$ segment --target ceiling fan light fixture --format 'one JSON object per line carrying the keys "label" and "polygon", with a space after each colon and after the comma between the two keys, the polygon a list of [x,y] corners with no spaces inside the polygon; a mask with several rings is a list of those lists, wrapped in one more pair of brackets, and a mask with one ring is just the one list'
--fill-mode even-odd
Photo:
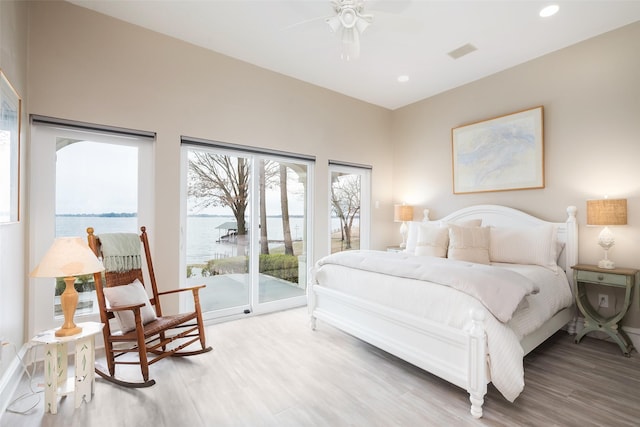
{"label": "ceiling fan light fixture", "polygon": [[342,47],[342,59],[349,60],[358,58],[360,49],[359,43],[360,35],[363,33],[373,20],[373,16],[363,14],[363,8],[364,2],[360,0],[335,0],[332,2],[336,15],[325,19],[330,28],[333,33],[337,34],[341,41]]}
{"label": "ceiling fan light fixture", "polygon": [[370,24],[371,23],[364,19],[358,19],[356,22],[355,27],[358,33],[361,34],[367,29]]}
{"label": "ceiling fan light fixture", "polygon": [[333,16],[335,17],[326,18],[325,21],[329,26],[331,30],[333,33],[337,33],[338,31],[341,27],[341,22],[338,16]]}
{"label": "ceiling fan light fixture", "polygon": [[358,19],[356,12],[350,8],[343,8],[339,15],[339,18],[344,28],[352,28],[356,23]]}

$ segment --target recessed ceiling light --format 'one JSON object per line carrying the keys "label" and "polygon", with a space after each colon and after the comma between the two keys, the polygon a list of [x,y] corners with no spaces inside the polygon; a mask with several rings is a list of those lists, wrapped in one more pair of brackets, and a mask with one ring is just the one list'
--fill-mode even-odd
{"label": "recessed ceiling light", "polygon": [[539,13],[540,18],[541,17],[548,17],[552,16],[558,12],[559,8],[560,7],[556,4],[552,4],[543,8]]}
{"label": "recessed ceiling light", "polygon": [[409,76],[407,75],[400,75],[399,77],[398,75],[397,81],[401,83],[404,83],[409,81]]}

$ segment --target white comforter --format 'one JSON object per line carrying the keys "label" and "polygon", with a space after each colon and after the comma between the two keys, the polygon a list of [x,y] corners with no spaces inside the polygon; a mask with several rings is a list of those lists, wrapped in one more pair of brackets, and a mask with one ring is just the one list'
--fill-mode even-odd
{"label": "white comforter", "polygon": [[[498,264],[490,267],[518,272],[533,281],[539,289],[538,293],[526,296],[509,322],[502,322],[488,312],[483,303],[474,297],[449,286],[435,284],[424,286],[428,283],[422,280],[327,263],[326,259],[317,264],[313,272],[313,283],[405,311],[419,317],[425,318],[462,329],[470,328],[469,312],[473,308],[487,311],[485,325],[487,340],[491,381],[507,400],[514,401],[524,388],[523,350],[519,341],[524,336],[534,331],[561,309],[571,304],[572,296],[565,274],[553,272],[546,268],[538,266],[507,264]],[[434,261],[434,257],[421,257],[382,252],[376,254],[377,263],[384,263],[383,259],[396,260],[407,258],[408,263],[427,264]]]}
{"label": "white comforter", "polygon": [[338,253],[323,258],[318,261],[318,266],[329,264],[337,264],[347,267],[389,275],[432,282],[442,285],[449,286],[476,298],[501,322],[508,322],[524,298],[528,295],[537,293],[540,289],[532,280],[516,272],[487,265],[434,257],[420,257],[399,253],[389,253],[377,251],[367,251],[363,250]]}

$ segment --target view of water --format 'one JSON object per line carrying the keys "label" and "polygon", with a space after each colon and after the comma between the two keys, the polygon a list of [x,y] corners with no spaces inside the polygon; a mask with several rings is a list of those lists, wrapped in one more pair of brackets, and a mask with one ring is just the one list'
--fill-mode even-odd
{"label": "view of water", "polygon": [[[236,245],[225,242],[219,242],[220,238],[226,234],[226,230],[216,228],[226,222],[235,222],[235,217],[206,217],[192,216],[187,219],[186,243],[187,247],[187,264],[203,263],[211,259],[232,256],[236,255]],[[93,227],[98,235],[102,233],[123,232],[139,232],[137,217],[69,216],[56,216],[56,236],[60,237],[71,236],[85,237],[87,227]],[[270,241],[270,247],[281,245],[278,241],[283,240],[282,219],[278,217],[268,217],[267,221],[268,233]],[[299,240],[303,237],[304,218],[300,217],[290,217],[292,239]]]}

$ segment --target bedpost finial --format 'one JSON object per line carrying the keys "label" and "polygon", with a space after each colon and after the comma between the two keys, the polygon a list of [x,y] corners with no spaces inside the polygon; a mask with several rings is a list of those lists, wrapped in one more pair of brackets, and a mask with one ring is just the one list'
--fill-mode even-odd
{"label": "bedpost finial", "polygon": [[568,206],[566,211],[567,211],[568,214],[570,219],[575,219],[577,211],[577,207],[575,206]]}
{"label": "bedpost finial", "polygon": [[430,210],[428,209],[424,209],[423,212],[423,222],[429,222],[430,220],[429,216]]}

